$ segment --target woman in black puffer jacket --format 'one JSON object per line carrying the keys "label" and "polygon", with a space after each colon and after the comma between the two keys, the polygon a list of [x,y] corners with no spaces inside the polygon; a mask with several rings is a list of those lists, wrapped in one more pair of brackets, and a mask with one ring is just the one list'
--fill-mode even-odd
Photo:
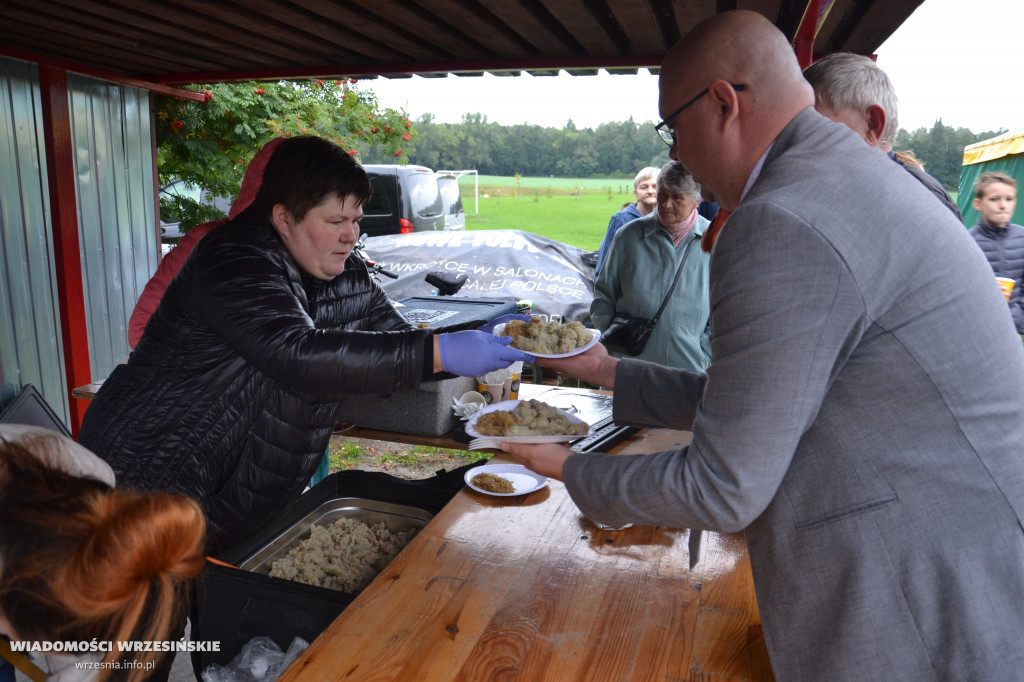
{"label": "woman in black puffer jacket", "polygon": [[105,381],[86,413],[78,441],[110,463],[122,485],[183,493],[199,500],[208,517],[211,549],[227,546],[255,530],[301,492],[322,457],[346,395],[387,394],[417,385],[443,371],[474,377],[529,357],[487,333],[474,330],[435,335],[431,329],[413,329],[392,305],[359,258],[350,255],[358,235],[358,220],[371,193],[365,173],[344,150],[320,138],[293,138],[280,144],[269,162],[254,206],[200,240],[167,290],[133,355]]}

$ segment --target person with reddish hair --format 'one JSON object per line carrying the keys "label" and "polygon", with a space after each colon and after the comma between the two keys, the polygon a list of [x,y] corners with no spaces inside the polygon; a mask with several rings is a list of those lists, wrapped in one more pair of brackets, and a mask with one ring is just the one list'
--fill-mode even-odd
{"label": "person with reddish hair", "polygon": [[258,193],[262,183],[264,169],[274,150],[284,138],[274,138],[265,144],[254,156],[247,168],[237,199],[233,202],[227,219],[208,222],[194,227],[185,234],[176,246],[162,258],[156,272],[146,285],[136,304],[129,321],[128,337],[129,345],[132,349],[136,347],[151,316],[158,306],[167,287],[176,275],[189,254],[200,239],[213,229],[233,219],[252,204]]}
{"label": "person with reddish hair", "polygon": [[186,497],[167,493],[147,493],[113,488],[114,474],[108,465],[82,446],[54,431],[23,425],[0,425],[0,633],[17,642],[94,642],[104,648],[92,653],[43,655],[29,652],[31,660],[52,680],[107,679],[116,668],[117,678],[132,681],[149,679],[165,654],[161,652],[121,652],[116,642],[177,640],[184,622],[192,581],[204,566],[205,521],[198,503]]}

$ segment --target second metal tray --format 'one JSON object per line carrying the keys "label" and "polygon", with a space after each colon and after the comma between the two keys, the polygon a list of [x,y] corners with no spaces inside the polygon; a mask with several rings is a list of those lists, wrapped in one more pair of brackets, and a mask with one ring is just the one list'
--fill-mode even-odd
{"label": "second metal tray", "polygon": [[419,508],[354,497],[346,497],[329,500],[292,525],[284,529],[254,554],[237,565],[241,569],[264,574],[269,573],[274,560],[284,555],[301,541],[309,537],[313,525],[327,526],[340,518],[349,518],[371,525],[382,522],[392,532],[413,529],[421,529],[433,518],[430,513]]}

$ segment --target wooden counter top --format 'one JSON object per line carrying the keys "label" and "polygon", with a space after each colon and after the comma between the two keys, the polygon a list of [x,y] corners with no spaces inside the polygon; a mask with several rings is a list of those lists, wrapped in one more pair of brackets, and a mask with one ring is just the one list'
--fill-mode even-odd
{"label": "wooden counter top", "polygon": [[[523,497],[495,498],[463,489],[279,679],[420,682],[510,680],[556,682],[727,680],[772,680],[759,622],[743,535],[706,533],[700,562],[692,572],[688,567],[687,530],[645,526],[614,532],[600,530],[583,517],[560,482],[550,480],[547,487]],[[622,452],[651,452],[688,443],[690,433],[648,429],[614,448]]]}
{"label": "wooden counter top", "polygon": [[72,398],[80,399],[91,400],[99,390],[102,385],[103,380],[73,388],[72,393]]}

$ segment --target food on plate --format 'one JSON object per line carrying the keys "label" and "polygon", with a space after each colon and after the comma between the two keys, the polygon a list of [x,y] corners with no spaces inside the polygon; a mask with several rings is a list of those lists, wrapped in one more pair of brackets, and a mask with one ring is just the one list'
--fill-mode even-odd
{"label": "food on plate", "polygon": [[475,431],[486,436],[504,436],[508,437],[523,436],[570,435],[585,435],[588,431],[588,426],[570,419],[558,409],[537,400],[521,401],[512,411],[498,410],[481,414],[474,425]]}
{"label": "food on plate", "polygon": [[488,473],[482,473],[475,476],[471,479],[471,483],[478,488],[490,492],[497,493],[510,494],[516,492],[515,488],[512,482],[504,478],[494,474]]}
{"label": "food on plate", "polygon": [[538,317],[532,317],[529,322],[515,320],[508,322],[500,335],[513,337],[512,346],[525,352],[548,355],[565,354],[585,345],[592,339],[591,332],[579,322],[575,321],[563,324],[554,321],[546,322]]}
{"label": "food on plate", "polygon": [[307,584],[356,594],[367,586],[408,543],[417,533],[416,529],[393,532],[382,523],[371,525],[349,518],[340,518],[328,526],[313,524],[309,538],[303,540],[283,557],[273,561],[269,575]]}

